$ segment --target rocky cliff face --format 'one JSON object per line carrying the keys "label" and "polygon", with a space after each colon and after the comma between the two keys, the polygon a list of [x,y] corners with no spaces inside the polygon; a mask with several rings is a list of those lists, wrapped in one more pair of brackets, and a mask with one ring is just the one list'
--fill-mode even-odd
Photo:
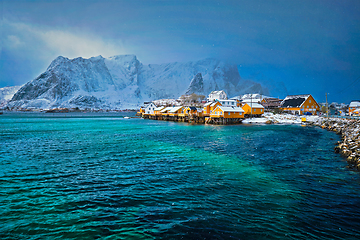
{"label": "rocky cliff face", "polygon": [[204,84],[203,79],[201,73],[199,73],[195,75],[195,76],[191,81],[189,86],[185,94],[188,95],[192,94],[193,93],[200,95],[203,95],[204,93]]}
{"label": "rocky cliff face", "polygon": [[32,107],[42,108],[65,107],[87,107],[120,109],[129,108],[136,108],[144,102],[164,98],[176,98],[187,92],[201,93],[206,95],[214,90],[225,90],[229,96],[238,95],[249,89],[256,91],[263,90],[261,85],[251,81],[242,81],[235,65],[231,65],[214,59],[206,59],[194,62],[180,63],[154,64],[144,65],[133,55],[123,55],[106,58],[99,56],[88,59],[80,58],[70,59],[60,56],[53,61],[43,74],[21,87],[8,104],[9,107],[21,107],[25,108]]}

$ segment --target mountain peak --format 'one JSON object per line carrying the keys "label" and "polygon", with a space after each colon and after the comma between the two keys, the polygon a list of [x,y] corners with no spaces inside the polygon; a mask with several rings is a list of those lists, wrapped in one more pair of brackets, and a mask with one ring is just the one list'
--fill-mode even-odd
{"label": "mountain peak", "polygon": [[138,61],[136,55],[132,54],[127,54],[129,55],[118,55],[112,56],[107,59],[112,60],[123,62],[129,62]]}
{"label": "mountain peak", "polygon": [[63,57],[64,56],[59,56],[53,60],[47,69],[48,70],[53,68],[66,62],[69,61],[69,58]]}
{"label": "mountain peak", "polygon": [[189,86],[185,94],[188,95],[192,94],[193,93],[200,94],[204,94],[204,84],[203,80],[202,75],[201,73],[197,73],[191,81]]}
{"label": "mountain peak", "polygon": [[101,55],[99,55],[95,57],[91,57],[90,60],[95,60],[95,61],[99,60],[104,59]]}

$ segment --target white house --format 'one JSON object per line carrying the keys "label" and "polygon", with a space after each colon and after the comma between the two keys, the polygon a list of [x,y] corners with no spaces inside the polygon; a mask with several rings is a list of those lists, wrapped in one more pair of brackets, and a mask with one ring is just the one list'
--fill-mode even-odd
{"label": "white house", "polygon": [[154,114],[154,110],[158,107],[152,102],[144,106],[145,114]]}
{"label": "white house", "polygon": [[208,99],[208,101],[222,100],[226,100],[227,98],[227,94],[222,90],[218,91],[213,91],[209,94]]}

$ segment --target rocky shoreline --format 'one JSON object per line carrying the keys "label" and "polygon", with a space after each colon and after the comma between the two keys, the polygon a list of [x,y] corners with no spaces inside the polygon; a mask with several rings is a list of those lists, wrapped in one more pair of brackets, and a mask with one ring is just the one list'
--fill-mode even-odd
{"label": "rocky shoreline", "polygon": [[360,120],[352,119],[325,118],[320,117],[317,121],[307,123],[311,125],[319,126],[330,131],[333,131],[342,136],[341,141],[338,141],[334,149],[336,153],[339,153],[345,157],[350,167],[357,168],[355,169],[360,170]]}

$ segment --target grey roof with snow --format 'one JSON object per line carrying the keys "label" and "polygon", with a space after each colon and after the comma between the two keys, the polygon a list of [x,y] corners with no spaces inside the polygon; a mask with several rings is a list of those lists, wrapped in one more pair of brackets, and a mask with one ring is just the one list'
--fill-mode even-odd
{"label": "grey roof with snow", "polygon": [[303,104],[310,95],[308,94],[306,95],[291,95],[287,96],[283,101],[282,100],[281,107],[285,108],[298,107],[299,107]]}

